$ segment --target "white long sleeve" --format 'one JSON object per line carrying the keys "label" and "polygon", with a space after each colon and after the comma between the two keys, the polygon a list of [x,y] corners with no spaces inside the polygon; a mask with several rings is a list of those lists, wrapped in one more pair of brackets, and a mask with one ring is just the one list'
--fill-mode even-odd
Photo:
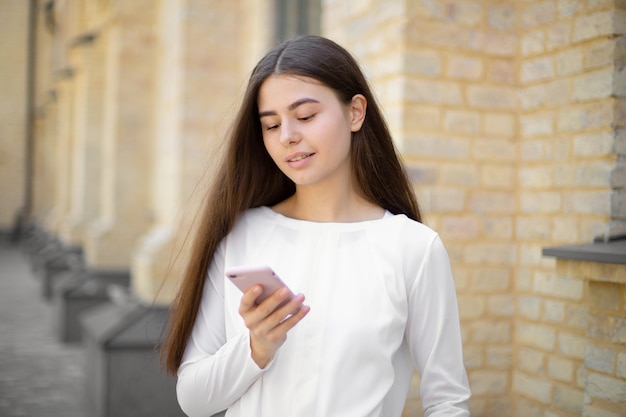
{"label": "white long sleeve", "polygon": [[[227,416],[401,417],[414,369],[421,375],[421,395],[426,417],[468,417],[467,403],[470,393],[463,362],[456,295],[447,253],[437,234],[427,227],[402,216],[387,215],[383,219],[357,223],[316,223],[285,218],[265,206],[246,212],[220,247],[209,272],[201,307],[179,371],[177,393],[182,409],[191,417],[208,416],[227,408]],[[248,332],[238,312],[241,292],[223,276],[225,266],[265,264],[271,267],[295,293],[304,293],[312,310],[288,335],[269,367],[260,370],[251,358]]]}

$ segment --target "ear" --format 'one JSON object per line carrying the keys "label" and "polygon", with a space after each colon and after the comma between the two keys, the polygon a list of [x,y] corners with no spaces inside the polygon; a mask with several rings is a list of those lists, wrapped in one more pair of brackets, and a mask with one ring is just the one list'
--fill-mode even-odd
{"label": "ear", "polygon": [[360,130],[365,119],[366,113],[367,104],[367,100],[362,94],[358,94],[352,97],[350,106],[351,124],[351,131],[356,132]]}

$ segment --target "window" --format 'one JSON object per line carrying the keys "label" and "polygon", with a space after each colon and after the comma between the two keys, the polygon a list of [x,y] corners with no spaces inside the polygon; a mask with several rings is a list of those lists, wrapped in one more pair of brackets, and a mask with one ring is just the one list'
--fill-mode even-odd
{"label": "window", "polygon": [[321,29],[321,23],[320,19],[321,9],[321,0],[275,0],[274,6],[276,11],[277,21],[275,36],[275,42],[278,43],[298,35],[302,35],[311,34],[315,35],[320,33]]}

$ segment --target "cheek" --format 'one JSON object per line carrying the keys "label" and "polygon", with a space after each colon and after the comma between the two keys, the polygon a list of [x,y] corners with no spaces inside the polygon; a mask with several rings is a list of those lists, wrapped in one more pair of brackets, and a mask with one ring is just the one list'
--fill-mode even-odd
{"label": "cheek", "polygon": [[270,156],[272,160],[276,163],[276,161],[275,142],[269,139],[264,136],[263,141],[264,146],[267,152]]}

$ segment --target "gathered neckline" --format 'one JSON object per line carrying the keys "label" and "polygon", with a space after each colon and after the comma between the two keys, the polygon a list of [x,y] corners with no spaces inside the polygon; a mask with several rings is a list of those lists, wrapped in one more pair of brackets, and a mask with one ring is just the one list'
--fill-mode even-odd
{"label": "gathered neckline", "polygon": [[382,217],[374,219],[352,222],[319,222],[308,220],[298,219],[289,217],[275,211],[271,207],[265,206],[261,206],[253,210],[257,210],[263,214],[268,216],[277,221],[286,224],[297,225],[301,227],[333,228],[336,229],[357,229],[379,223],[397,217],[386,209]]}

